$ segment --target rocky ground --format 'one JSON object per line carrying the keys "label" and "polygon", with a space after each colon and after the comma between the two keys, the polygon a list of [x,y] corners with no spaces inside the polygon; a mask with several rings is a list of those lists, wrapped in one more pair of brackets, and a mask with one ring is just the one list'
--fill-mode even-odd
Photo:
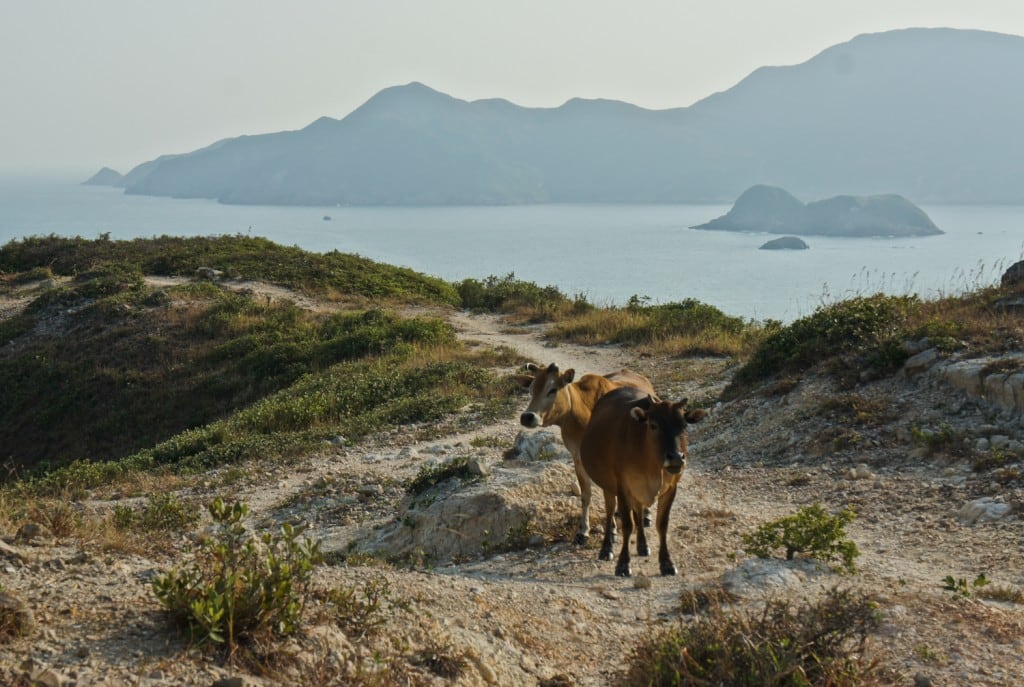
{"label": "rocky ground", "polygon": [[[642,638],[678,621],[682,591],[723,583],[750,608],[768,596],[801,599],[838,584],[875,595],[885,620],[869,647],[896,685],[1024,685],[1024,603],[965,597],[942,588],[947,575],[973,582],[982,572],[995,588],[1024,589],[1024,532],[1020,413],[950,385],[940,359],[893,377],[842,391],[818,376],[768,393],[710,406],[710,417],[691,432],[691,459],[672,513],[669,541],[680,575],[659,577],[656,559],[634,558],[633,578],[616,578],[611,563],[596,560],[596,544],[580,547],[569,542],[578,505],[571,463],[548,430],[520,430],[515,417],[430,438],[424,428],[408,427],[351,447],[341,437],[297,465],[250,465],[234,482],[215,474],[180,495],[201,505],[218,492],[247,502],[257,526],[306,521],[334,562],[315,571],[318,588],[388,583],[389,622],[375,640],[348,637],[329,624],[317,625],[278,649],[272,663],[230,665],[190,647],[170,628],[149,587],[154,575],[182,562],[194,539],[186,532],[166,551],[106,551],[89,541],[56,537],[45,531],[1,532],[0,587],[25,604],[38,628],[31,637],[0,645],[0,685],[240,685],[343,684],[377,652],[381,664],[426,648],[466,660],[458,685],[607,685]],[[716,399],[728,375],[721,361],[641,358],[619,347],[546,346],[540,327],[507,327],[491,316],[449,315],[463,338],[480,346],[510,346],[536,362],[602,373],[626,366],[648,375],[664,397]],[[861,551],[856,575],[840,575],[802,561],[759,561],[741,551],[743,533],[817,501],[833,512],[851,505],[859,515],[847,529]],[[474,483],[442,486],[423,499],[408,498],[402,486],[425,466],[460,456],[468,456],[481,474]],[[81,513],[111,512],[122,500],[94,500],[73,504]],[[987,454],[1000,459],[999,469],[973,469]],[[383,556],[427,563],[413,567],[381,563]],[[442,685],[449,682],[419,667],[418,676]],[[600,498],[595,497],[595,526],[604,514]]]}

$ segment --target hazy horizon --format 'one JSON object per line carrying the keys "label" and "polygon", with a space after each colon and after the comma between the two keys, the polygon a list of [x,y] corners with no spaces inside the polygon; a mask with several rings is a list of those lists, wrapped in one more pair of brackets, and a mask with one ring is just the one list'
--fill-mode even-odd
{"label": "hazy horizon", "polygon": [[502,7],[462,0],[421,3],[405,0],[384,4],[309,1],[288,5],[238,0],[186,5],[142,5],[124,0],[99,0],[90,4],[62,0],[46,3],[5,3],[0,9],[0,83],[6,105],[0,109],[0,174],[82,176],[107,165],[122,172],[162,154],[188,152],[223,138],[301,128],[321,116],[342,118],[382,89],[416,80],[463,100],[502,98],[526,107],[555,107],[574,97],[619,100],[650,109],[684,107],[735,84],[760,67],[803,63],[828,47],[862,34],[912,27],[953,27],[1024,35],[1024,4],[1002,0],[915,2],[869,1],[841,6],[808,0],[779,2],[728,2],[694,6],[667,0],[620,5],[577,0],[555,4],[530,1]]}

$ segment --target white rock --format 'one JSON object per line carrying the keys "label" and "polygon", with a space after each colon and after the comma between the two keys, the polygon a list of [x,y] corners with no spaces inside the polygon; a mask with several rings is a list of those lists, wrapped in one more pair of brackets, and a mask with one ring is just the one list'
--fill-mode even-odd
{"label": "white rock", "polygon": [[745,597],[754,596],[802,586],[806,583],[807,577],[820,569],[816,562],[805,559],[786,560],[753,558],[745,560],[736,567],[725,572],[722,577],[722,586],[728,591],[738,596]]}
{"label": "white rock", "polygon": [[960,508],[956,515],[957,520],[963,524],[970,525],[1001,520],[1012,512],[1013,508],[1010,504],[996,501],[993,497],[982,497],[966,504]]}

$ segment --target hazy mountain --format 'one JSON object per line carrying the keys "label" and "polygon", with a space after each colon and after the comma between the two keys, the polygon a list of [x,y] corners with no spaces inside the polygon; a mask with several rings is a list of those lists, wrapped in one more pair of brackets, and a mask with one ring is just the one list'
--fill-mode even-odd
{"label": "hazy mountain", "polygon": [[188,154],[165,156],[136,167],[124,177],[127,193],[214,198],[227,203],[313,204],[493,204],[551,202],[727,202],[755,183],[782,186],[803,197],[896,193],[921,202],[1024,202],[1024,91],[1017,82],[1024,69],[1024,37],[950,29],[909,29],[861,36],[831,48],[798,66],[760,68],[735,86],[686,108],[652,111],[615,101],[574,99],[557,108],[523,108],[503,100],[462,101],[416,83],[384,90],[342,120],[323,117],[301,130],[227,139]]}

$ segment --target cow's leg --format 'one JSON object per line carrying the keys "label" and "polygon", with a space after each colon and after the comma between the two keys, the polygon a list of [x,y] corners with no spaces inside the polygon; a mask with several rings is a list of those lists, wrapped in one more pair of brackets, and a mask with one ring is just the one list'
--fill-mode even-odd
{"label": "cow's leg", "polygon": [[618,498],[622,512],[622,536],[623,540],[615,570],[615,576],[629,577],[631,575],[630,564],[629,545],[634,526],[633,517],[634,509],[631,508],[623,492],[620,487]]}
{"label": "cow's leg", "polygon": [[643,512],[646,512],[646,509],[637,509],[633,514],[633,522],[637,523],[636,530],[636,535],[637,539],[636,543],[637,555],[646,557],[650,555],[650,551],[646,536],[645,527],[638,523],[643,523]]}
{"label": "cow's leg", "polygon": [[657,510],[657,527],[659,539],[659,563],[660,571],[663,576],[676,575],[678,571],[672,560],[667,547],[667,536],[669,516],[676,494],[676,485],[672,484],[659,496]]}
{"label": "cow's leg", "polygon": [[643,523],[643,527],[648,527],[652,526],[652,521],[650,508],[644,508],[643,511],[643,517],[642,521]]}
{"label": "cow's leg", "polygon": [[581,517],[578,531],[575,537],[575,543],[580,545],[585,544],[589,537],[590,529],[590,508],[592,497],[592,483],[583,466],[578,451],[573,453],[573,462],[580,488],[581,496]]}
{"label": "cow's leg", "polygon": [[604,489],[605,503],[605,518],[604,535],[601,548],[599,552],[599,560],[612,560],[612,548],[614,541],[614,517],[616,505],[616,498],[614,492]]}

